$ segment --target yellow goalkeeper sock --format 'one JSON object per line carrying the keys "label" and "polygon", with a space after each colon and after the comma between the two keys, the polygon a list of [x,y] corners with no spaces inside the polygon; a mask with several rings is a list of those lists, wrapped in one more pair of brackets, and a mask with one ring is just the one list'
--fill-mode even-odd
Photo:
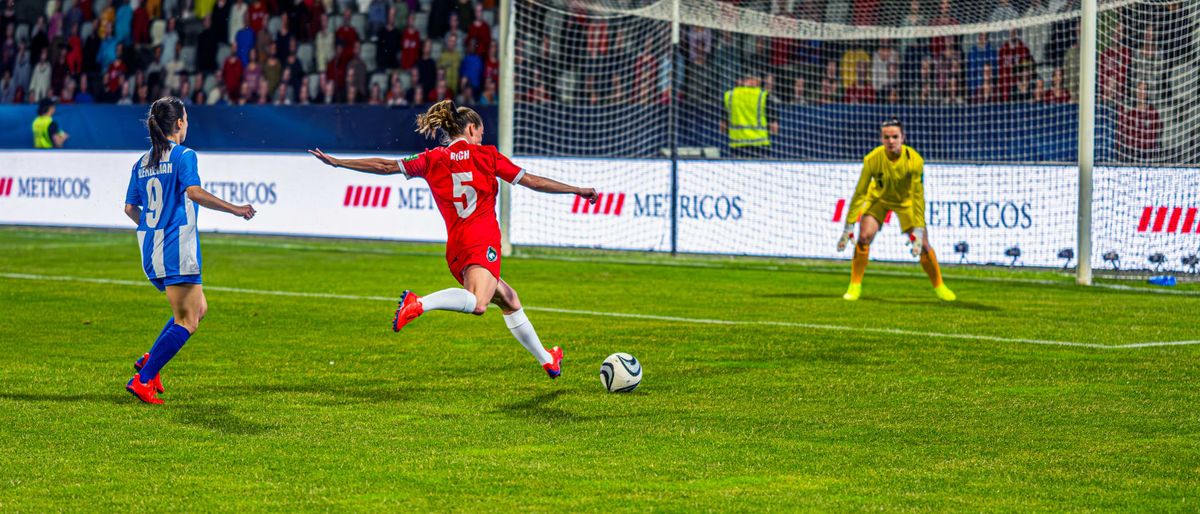
{"label": "yellow goalkeeper sock", "polygon": [[852,267],[851,284],[861,284],[869,261],[869,245],[856,244],[855,249],[855,253],[852,262]]}
{"label": "yellow goalkeeper sock", "polygon": [[921,266],[929,277],[934,288],[941,286],[943,282],[940,270],[935,253],[931,248],[922,253],[920,260]]}

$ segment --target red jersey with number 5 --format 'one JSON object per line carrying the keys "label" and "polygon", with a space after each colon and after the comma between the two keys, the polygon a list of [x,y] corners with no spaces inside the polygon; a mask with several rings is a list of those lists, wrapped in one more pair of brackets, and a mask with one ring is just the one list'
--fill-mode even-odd
{"label": "red jersey with number 5", "polygon": [[524,171],[513,163],[493,146],[474,145],[461,138],[447,146],[436,148],[399,160],[400,168],[409,179],[419,177],[426,180],[447,227],[447,249],[448,255],[457,248],[469,248],[481,245],[499,245],[500,237],[496,208],[498,186],[497,178],[516,185],[524,175]]}

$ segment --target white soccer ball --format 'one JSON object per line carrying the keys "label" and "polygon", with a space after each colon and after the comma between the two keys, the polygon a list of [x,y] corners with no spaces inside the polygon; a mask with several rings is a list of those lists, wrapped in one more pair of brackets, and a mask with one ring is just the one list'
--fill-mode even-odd
{"label": "white soccer ball", "polygon": [[642,378],[642,367],[639,361],[631,355],[626,353],[614,353],[606,358],[600,369],[600,379],[605,388],[610,392],[631,392],[639,385]]}

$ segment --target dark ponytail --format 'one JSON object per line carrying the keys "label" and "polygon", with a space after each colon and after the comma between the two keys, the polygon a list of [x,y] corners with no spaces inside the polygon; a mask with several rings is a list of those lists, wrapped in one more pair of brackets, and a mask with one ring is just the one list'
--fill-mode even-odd
{"label": "dark ponytail", "polygon": [[168,138],[176,133],[178,121],[184,117],[184,105],[180,99],[168,96],[155,101],[151,105],[146,121],[152,148],[147,156],[147,160],[143,163],[145,167],[157,166],[160,161],[169,154],[171,142]]}

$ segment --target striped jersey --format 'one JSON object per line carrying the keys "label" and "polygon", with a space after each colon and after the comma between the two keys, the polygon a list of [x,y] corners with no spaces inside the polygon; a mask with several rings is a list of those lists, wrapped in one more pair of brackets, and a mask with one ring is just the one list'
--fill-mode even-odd
{"label": "striped jersey", "polygon": [[200,243],[197,228],[198,206],[186,196],[186,189],[191,186],[200,186],[196,152],[181,145],[173,145],[168,155],[156,163],[148,163],[149,152],[138,160],[133,167],[127,191],[126,203],[140,207],[141,211],[137,232],[144,270],[148,278],[159,278],[181,275],[197,275],[201,273]]}

